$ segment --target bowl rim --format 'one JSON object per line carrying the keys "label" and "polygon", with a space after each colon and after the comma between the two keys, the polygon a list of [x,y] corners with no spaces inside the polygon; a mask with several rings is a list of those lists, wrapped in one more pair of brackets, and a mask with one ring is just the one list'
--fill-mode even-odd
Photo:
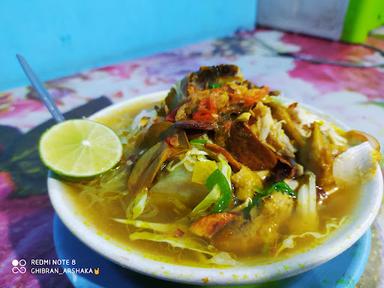
{"label": "bowl rim", "polygon": [[[49,198],[57,214],[69,230],[86,245],[98,253],[115,263],[126,268],[154,277],[182,283],[201,284],[237,284],[258,283],[290,277],[309,270],[337,256],[353,245],[366,231],[373,222],[380,209],[383,192],[383,176],[378,164],[374,177],[363,186],[373,186],[371,194],[364,197],[363,191],[351,217],[358,215],[345,223],[326,240],[319,245],[306,251],[295,254],[291,257],[275,262],[250,266],[241,265],[225,268],[204,268],[168,263],[146,257],[139,252],[123,246],[100,235],[101,231],[94,228],[78,213],[72,209],[71,200],[65,196],[63,183],[49,175],[47,181]],[[135,103],[156,102],[160,101],[166,96],[167,90],[153,93],[137,96],[107,107],[93,114],[88,118],[93,119],[107,115]],[[302,107],[347,129],[349,128],[338,120],[309,105],[299,103]],[[287,101],[295,101],[287,98],[282,98]],[[359,208],[360,213],[356,212]]]}

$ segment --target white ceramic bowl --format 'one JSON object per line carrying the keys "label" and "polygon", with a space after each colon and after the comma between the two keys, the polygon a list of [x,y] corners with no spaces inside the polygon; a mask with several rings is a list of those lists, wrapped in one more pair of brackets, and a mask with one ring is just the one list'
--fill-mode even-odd
{"label": "white ceramic bowl", "polygon": [[[85,223],[86,219],[77,212],[65,189],[65,184],[53,178],[48,178],[48,191],[54,209],[63,222],[76,237],[101,255],[122,266],[151,276],[180,282],[202,284],[208,280],[208,284],[234,284],[257,283],[289,277],[311,269],[335,257],[347,249],[360,238],[373,222],[380,208],[383,190],[383,178],[379,166],[374,177],[363,186],[356,207],[349,219],[322,244],[310,250],[281,261],[270,264],[253,266],[238,266],[227,268],[198,268],[161,262],[146,258],[138,252],[123,246],[112,239],[108,239],[94,227]],[[156,103],[165,97],[166,92],[159,92],[127,100],[103,109],[90,118],[95,119],[115,112],[125,107],[142,102]],[[315,109],[304,105],[308,109],[324,117],[328,117]]]}

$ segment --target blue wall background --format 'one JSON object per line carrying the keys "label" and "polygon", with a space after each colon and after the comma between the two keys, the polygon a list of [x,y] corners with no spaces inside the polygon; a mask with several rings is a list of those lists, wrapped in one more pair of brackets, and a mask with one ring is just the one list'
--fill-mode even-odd
{"label": "blue wall background", "polygon": [[68,0],[64,1],[32,0],[1,0],[0,5],[0,90],[27,84],[15,56],[16,52],[24,55],[42,79],[46,80],[71,74],[90,68],[115,63],[123,60],[146,55],[206,39],[228,35],[240,28],[250,29],[254,27],[256,22],[256,0],[112,0]]}

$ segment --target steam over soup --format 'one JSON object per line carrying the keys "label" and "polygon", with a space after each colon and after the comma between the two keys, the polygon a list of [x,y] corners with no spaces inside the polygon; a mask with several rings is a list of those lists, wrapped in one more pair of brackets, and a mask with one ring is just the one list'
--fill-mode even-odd
{"label": "steam over soup", "polygon": [[[360,185],[370,177],[376,164],[379,146],[373,137],[357,131],[345,131],[294,103],[288,105],[279,100],[278,91],[272,91],[266,86],[257,86],[241,77],[238,67],[231,65],[220,65],[211,67],[202,67],[173,86],[163,103],[142,103],[96,119],[112,128],[119,136],[124,146],[124,155],[119,165],[112,170],[88,182],[70,183],[70,192],[79,211],[104,234],[130,248],[142,250],[149,257],[173,263],[199,266],[232,265],[239,263],[261,263],[272,262],[310,248],[324,240],[346,220],[357,199]],[[358,165],[357,161],[363,161],[366,165]]]}

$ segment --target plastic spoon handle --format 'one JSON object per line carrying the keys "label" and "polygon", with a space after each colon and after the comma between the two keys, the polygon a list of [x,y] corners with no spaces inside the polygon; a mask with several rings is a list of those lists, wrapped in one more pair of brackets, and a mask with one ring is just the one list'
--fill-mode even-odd
{"label": "plastic spoon handle", "polygon": [[16,56],[24,72],[28,78],[32,86],[36,91],[40,98],[42,100],[54,119],[57,121],[55,122],[61,122],[65,120],[64,116],[62,114],[59,110],[54,101],[52,97],[46,89],[42,83],[33,71],[23,56],[22,56],[18,54]]}

